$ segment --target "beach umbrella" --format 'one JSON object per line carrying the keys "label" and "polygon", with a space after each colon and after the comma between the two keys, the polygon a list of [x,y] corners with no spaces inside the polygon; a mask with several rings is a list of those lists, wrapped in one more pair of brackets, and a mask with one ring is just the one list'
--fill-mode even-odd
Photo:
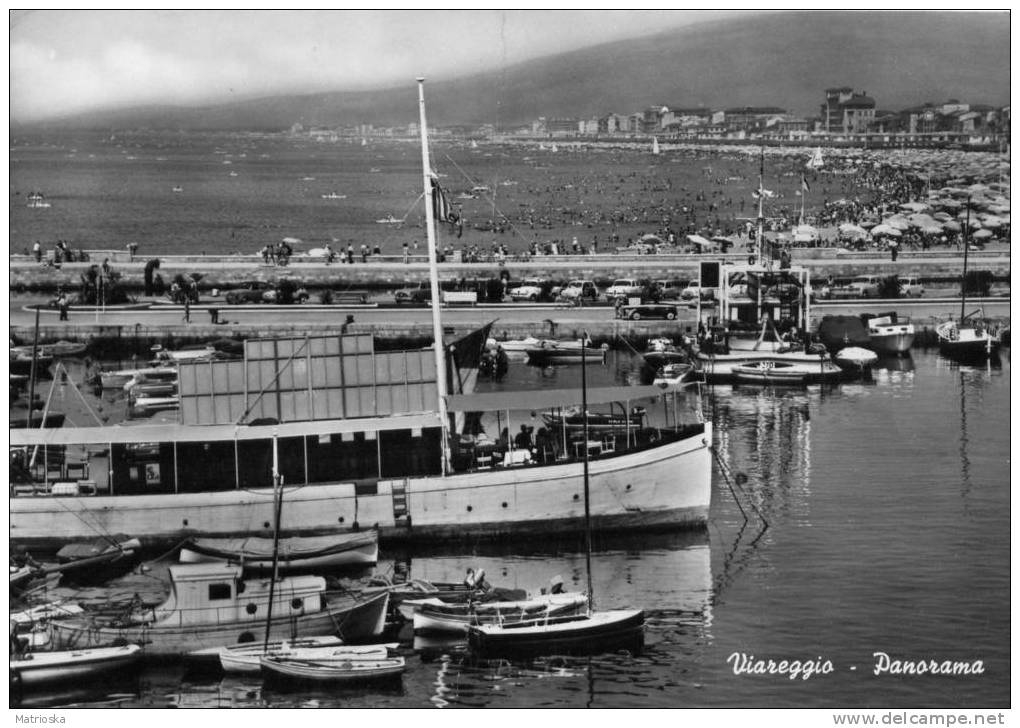
{"label": "beach umbrella", "polygon": [[958,232],[962,231],[962,225],[955,221],[949,221],[942,224],[943,230],[951,232]]}
{"label": "beach umbrella", "polygon": [[919,213],[929,209],[929,205],[923,203],[917,202],[909,202],[898,205],[901,210],[907,210]]}
{"label": "beach umbrella", "polygon": [[982,227],[987,228],[996,229],[1003,226],[1004,222],[998,217],[991,215],[984,215],[981,217]]}
{"label": "beach umbrella", "polygon": [[896,228],[883,223],[872,228],[871,233],[872,236],[877,236],[900,237],[902,234],[900,230]]}
{"label": "beach umbrella", "polygon": [[300,244],[303,242],[299,239],[294,237],[284,237],[282,242],[293,245],[296,244]]}
{"label": "beach umbrella", "polygon": [[640,243],[656,244],[656,243],[660,244],[664,242],[661,237],[654,234],[648,234],[642,235],[639,239]]}
{"label": "beach umbrella", "polygon": [[943,227],[937,223],[933,223],[933,224],[920,227],[920,231],[925,234],[933,235],[943,233]]}
{"label": "beach umbrella", "polygon": [[936,206],[941,208],[954,210],[962,207],[962,203],[955,200],[947,199],[942,199],[937,202]]}
{"label": "beach umbrella", "polygon": [[933,215],[934,219],[940,222],[945,222],[951,220],[952,216],[947,213],[943,212],[938,212]]}
{"label": "beach umbrella", "polygon": [[861,239],[867,237],[868,232],[863,227],[850,223],[845,223],[839,226],[839,235],[844,238],[851,239]]}
{"label": "beach umbrella", "polygon": [[872,228],[879,224],[877,221],[871,220],[864,220],[859,223],[859,226],[863,228],[868,229]]}
{"label": "beach umbrella", "polygon": [[993,237],[993,233],[989,230],[985,229],[981,229],[973,233],[971,237],[976,240],[982,240],[987,239]]}
{"label": "beach umbrella", "polygon": [[910,222],[906,219],[900,216],[894,216],[883,220],[883,224],[890,227],[895,228],[902,231],[907,230],[910,226]]}
{"label": "beach umbrella", "polygon": [[936,221],[929,215],[918,213],[909,216],[908,221],[910,222],[911,226],[920,228],[926,226],[937,225]]}

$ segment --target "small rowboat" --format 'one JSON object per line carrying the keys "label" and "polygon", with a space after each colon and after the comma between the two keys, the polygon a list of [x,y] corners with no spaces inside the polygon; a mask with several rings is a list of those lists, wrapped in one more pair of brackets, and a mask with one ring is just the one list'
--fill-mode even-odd
{"label": "small rowboat", "polygon": [[878,356],[874,351],[857,347],[847,347],[838,351],[834,358],[839,365],[846,367],[860,369],[865,369],[873,365],[877,361]]}
{"label": "small rowboat", "polygon": [[653,381],[654,385],[664,390],[675,389],[681,389],[688,383],[693,380],[694,372],[693,364],[676,362],[664,365],[659,373]]}
{"label": "small rowboat", "polygon": [[26,688],[59,683],[69,683],[91,678],[127,667],[141,658],[141,646],[133,644],[120,646],[67,651],[30,653],[11,657],[10,664],[11,684]]}
{"label": "small rowboat", "polygon": [[[318,537],[296,537],[279,539],[279,571],[294,571],[368,566],[376,563],[378,559],[378,535],[375,530]],[[193,539],[182,548],[179,558],[181,563],[199,563],[221,561],[228,561],[242,564],[248,573],[268,573],[272,572],[273,550],[273,538],[250,537],[234,539]]]}
{"label": "small rowboat", "polygon": [[644,612],[632,609],[587,613],[563,617],[472,626],[467,634],[471,650],[483,656],[503,655],[592,654],[626,648],[638,653],[643,646]]}
{"label": "small rowboat", "polygon": [[285,641],[274,648],[264,651],[261,644],[225,647],[219,651],[219,662],[225,673],[258,673],[260,669],[260,661],[262,657],[285,658],[289,660],[324,661],[334,662],[344,660],[387,659],[390,649],[399,646],[395,643],[374,645],[351,645],[339,644],[331,646],[294,646],[290,641]]}
{"label": "small rowboat", "polygon": [[766,360],[760,360],[732,366],[731,371],[736,381],[744,383],[779,385],[802,385],[810,382],[831,381],[841,377],[841,370],[829,360],[821,360],[817,363],[806,363]]}
{"label": "small rowboat", "polygon": [[421,600],[416,602],[404,602],[404,606],[414,604],[413,625],[415,634],[443,633],[466,634],[472,625],[513,622],[531,619],[541,619],[554,616],[576,615],[587,609],[587,597],[580,593],[562,593],[564,594],[544,595],[526,600],[455,604],[446,603],[436,599]]}
{"label": "small rowboat", "polygon": [[265,679],[289,682],[339,683],[358,683],[399,679],[406,667],[404,657],[376,659],[304,660],[293,659],[282,657],[260,657],[260,665]]}
{"label": "small rowboat", "polygon": [[543,342],[543,346],[539,347],[526,349],[529,364],[536,366],[545,366],[559,364],[581,364],[592,365],[605,363],[608,348],[605,344],[600,348],[589,347],[583,348],[562,348],[556,345],[546,347],[547,342]]}

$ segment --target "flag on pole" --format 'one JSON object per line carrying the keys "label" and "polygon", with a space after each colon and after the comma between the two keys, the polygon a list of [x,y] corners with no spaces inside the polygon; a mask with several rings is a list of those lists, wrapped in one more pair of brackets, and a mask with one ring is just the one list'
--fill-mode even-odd
{"label": "flag on pole", "polygon": [[803,191],[809,191],[810,189],[809,185],[806,179],[806,177],[804,173],[802,173],[802,175],[801,186]]}
{"label": "flag on pole", "polygon": [[447,197],[445,192],[434,178],[431,180],[432,194],[432,201],[434,219],[438,222],[444,222],[453,224],[457,223],[459,216],[452,208]]}

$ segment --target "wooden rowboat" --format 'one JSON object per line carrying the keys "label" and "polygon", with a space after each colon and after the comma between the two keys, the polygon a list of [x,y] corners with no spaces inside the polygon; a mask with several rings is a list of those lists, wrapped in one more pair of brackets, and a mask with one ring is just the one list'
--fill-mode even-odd
{"label": "wooden rowboat", "polygon": [[67,651],[29,653],[22,655],[12,656],[10,660],[10,672],[12,687],[28,688],[59,683],[70,683],[91,678],[127,667],[141,658],[141,647],[135,643],[121,646]]}
{"label": "wooden rowboat", "polygon": [[[296,537],[279,539],[279,571],[287,572],[367,566],[375,564],[378,559],[378,535],[375,530],[361,532],[318,537]],[[179,558],[181,563],[232,562],[241,564],[247,573],[271,573],[273,560],[273,538],[250,537],[231,539],[193,539],[182,548]]]}
{"label": "wooden rowboat", "polygon": [[404,657],[380,659],[344,659],[337,661],[305,660],[290,659],[282,657],[260,657],[260,663],[263,674],[267,679],[288,682],[339,683],[358,683],[399,679],[406,667]]}
{"label": "wooden rowboat", "polygon": [[258,673],[260,669],[260,661],[262,657],[284,658],[291,660],[324,661],[333,663],[342,660],[387,659],[390,649],[399,646],[395,643],[372,645],[349,645],[340,643],[330,646],[308,646],[294,645],[289,641],[283,641],[275,649],[263,650],[262,644],[226,647],[220,649],[219,660],[221,668],[227,673]]}

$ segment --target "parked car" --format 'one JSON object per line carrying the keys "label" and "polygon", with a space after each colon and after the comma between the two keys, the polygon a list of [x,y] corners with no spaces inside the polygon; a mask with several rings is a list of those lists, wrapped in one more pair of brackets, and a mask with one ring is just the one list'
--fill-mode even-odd
{"label": "parked car", "polygon": [[263,302],[263,295],[268,291],[272,290],[273,286],[270,282],[264,281],[253,280],[241,282],[236,288],[227,290],[223,293],[225,301],[229,304],[233,305],[259,303]]}
{"label": "parked car", "polygon": [[716,291],[712,288],[701,289],[700,285],[700,281],[691,281],[683,290],[680,296],[682,300],[689,301],[700,298],[702,300],[713,300]]}
{"label": "parked car", "polygon": [[549,282],[541,279],[531,278],[525,280],[519,285],[510,289],[509,294],[513,301],[537,301],[545,299],[551,286]]}
{"label": "parked car", "polygon": [[678,307],[674,304],[666,304],[644,303],[637,305],[622,305],[617,307],[616,312],[616,317],[622,319],[639,320],[645,318],[663,318],[667,320],[675,320],[678,315]]}
{"label": "parked car", "polygon": [[415,286],[397,290],[394,295],[396,304],[418,304],[431,301],[431,288],[429,282],[423,282]]}
{"label": "parked car", "polygon": [[660,279],[653,282],[653,291],[660,300],[678,300],[681,296],[682,292],[687,285],[687,282],[677,279]]}
{"label": "parked car", "polygon": [[593,301],[597,300],[599,295],[597,287],[592,281],[582,280],[570,280],[567,285],[557,293],[556,298],[559,300],[576,303],[585,300]]}
{"label": "parked car", "polygon": [[903,297],[914,297],[919,298],[923,296],[924,292],[924,287],[919,278],[915,277],[908,277],[900,280],[900,292]]}
{"label": "parked car", "polygon": [[643,297],[646,291],[646,287],[636,279],[617,279],[613,283],[606,291],[606,297],[611,300],[619,298]]}
{"label": "parked car", "polygon": [[852,290],[857,292],[854,297],[865,298],[879,298],[881,287],[881,279],[877,276],[857,276],[850,282],[849,287]]}

